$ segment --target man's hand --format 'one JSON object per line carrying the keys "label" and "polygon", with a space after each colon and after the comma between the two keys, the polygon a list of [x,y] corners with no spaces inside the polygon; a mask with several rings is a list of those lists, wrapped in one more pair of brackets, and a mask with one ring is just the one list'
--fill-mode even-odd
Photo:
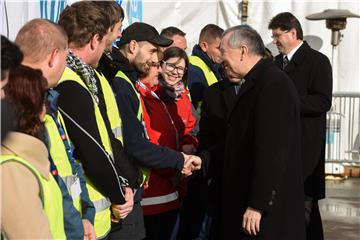
{"label": "man's hand", "polygon": [[192,174],[191,165],[192,164],[189,164],[190,155],[189,155],[182,153],[184,157],[184,164],[183,168],[181,172],[182,174],[188,177],[189,176]]}
{"label": "man's hand", "polygon": [[243,219],[242,226],[245,232],[250,235],[256,235],[259,231],[260,233],[260,228],[261,212],[257,210],[250,207],[249,206],[243,216]]}
{"label": "man's hand", "polygon": [[111,208],[113,217],[112,216],[112,221],[115,222],[119,222],[120,219],[122,219],[126,218],[128,214],[132,211],[134,203],[134,194],[131,188],[130,187],[126,187],[124,188],[125,196],[125,203],[120,205],[121,204],[112,204]]}
{"label": "man's hand", "polygon": [[190,166],[192,171],[198,170],[202,169],[201,168],[202,161],[200,157],[193,155],[189,155],[189,158],[187,162],[185,162],[185,166],[186,165]]}
{"label": "man's hand", "polygon": [[82,220],[84,231],[84,240],[96,240],[96,235],[95,230],[93,226],[89,220],[85,219]]}
{"label": "man's hand", "polygon": [[189,155],[183,154],[184,156],[184,166],[182,171],[180,172],[186,176],[190,176],[194,170],[198,170],[201,168],[201,164],[202,162],[200,157],[193,155]]}

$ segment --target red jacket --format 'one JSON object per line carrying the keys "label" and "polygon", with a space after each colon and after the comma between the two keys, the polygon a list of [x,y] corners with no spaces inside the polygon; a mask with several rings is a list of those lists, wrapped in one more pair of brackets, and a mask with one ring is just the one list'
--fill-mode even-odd
{"label": "red jacket", "polygon": [[[146,127],[151,142],[176,150],[181,151],[183,145],[188,144],[193,144],[196,148],[197,144],[197,139],[189,135],[190,132],[196,124],[196,120],[192,113],[191,103],[187,95],[189,92],[184,92],[180,100],[174,101],[162,101],[163,89],[160,85],[152,87],[144,83],[143,87],[139,86],[138,89],[142,98],[143,108],[145,110],[143,114]],[[169,211],[180,207],[180,203],[178,197],[179,194],[176,187],[172,183],[170,179],[177,171],[173,169],[152,169],[148,187],[144,192],[142,203],[143,210],[145,215],[157,214]],[[150,88],[153,92],[151,94]]]}

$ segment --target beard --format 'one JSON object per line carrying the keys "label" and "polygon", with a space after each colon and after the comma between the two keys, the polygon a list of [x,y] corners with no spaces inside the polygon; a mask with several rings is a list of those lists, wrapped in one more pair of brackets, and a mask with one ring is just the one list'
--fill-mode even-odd
{"label": "beard", "polygon": [[143,62],[144,58],[142,55],[143,54],[138,53],[135,57],[133,64],[133,66],[137,72],[138,72],[140,76],[147,76],[149,74],[150,68],[149,64],[147,62]]}

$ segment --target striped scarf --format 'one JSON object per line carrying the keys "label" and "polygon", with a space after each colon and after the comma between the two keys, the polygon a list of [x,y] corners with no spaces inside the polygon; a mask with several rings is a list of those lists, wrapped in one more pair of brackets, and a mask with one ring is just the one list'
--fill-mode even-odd
{"label": "striped scarf", "polygon": [[95,76],[96,74],[93,68],[85,63],[76,56],[70,50],[66,60],[68,65],[72,70],[76,72],[77,75],[81,78],[88,88],[90,92],[98,105],[99,102],[98,93],[98,89],[96,84],[97,80]]}

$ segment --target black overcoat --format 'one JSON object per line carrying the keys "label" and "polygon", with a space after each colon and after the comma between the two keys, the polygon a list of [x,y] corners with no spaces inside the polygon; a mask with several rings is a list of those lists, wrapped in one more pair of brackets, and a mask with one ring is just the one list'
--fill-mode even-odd
{"label": "black overcoat", "polygon": [[[301,152],[303,164],[305,187],[305,194],[316,199],[321,199],[325,197],[325,143],[326,121],[326,112],[331,108],[332,92],[332,70],[331,65],[327,57],[324,54],[312,49],[305,41],[302,46],[297,50],[284,71],[286,72],[295,85],[300,97],[301,127]],[[276,65],[282,67],[283,56],[278,54],[275,59]]]}
{"label": "black overcoat", "polygon": [[[271,60],[260,60],[245,77],[245,82],[242,86],[235,100],[232,108],[229,112],[225,151],[225,158],[223,171],[221,215],[221,239],[301,240],[305,238],[304,201],[302,171],[300,155],[300,118],[299,99],[295,87],[283,71],[277,68]],[[262,211],[261,229],[258,237],[249,237],[242,231],[242,217],[247,207],[251,207]]]}

